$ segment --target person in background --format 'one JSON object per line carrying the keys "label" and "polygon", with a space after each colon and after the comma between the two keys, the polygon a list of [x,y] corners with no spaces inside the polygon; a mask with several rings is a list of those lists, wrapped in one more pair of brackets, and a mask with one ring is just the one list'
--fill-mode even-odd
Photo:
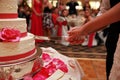
{"label": "person in background", "polygon": [[52,10],[52,19],[54,26],[52,29],[52,36],[55,37],[57,36],[57,27],[58,29],[57,23],[58,25],[57,19],[59,16],[59,11],[58,7],[53,7]]}
{"label": "person in background", "polygon": [[66,8],[66,6],[61,0],[57,0],[56,6],[59,10],[59,15],[61,15],[62,11],[62,10]]}
{"label": "person in background", "polygon": [[25,15],[27,26],[27,30],[29,31],[30,24],[31,14],[32,10],[31,9],[27,4],[24,8],[25,10]]}
{"label": "person in background", "polygon": [[89,0],[86,0],[83,6],[83,10],[85,11],[91,9],[89,2]]}
{"label": "person in background", "polygon": [[[115,3],[111,6],[114,6],[106,12],[100,16],[99,16],[92,20],[87,23],[81,27],[76,27],[72,29],[67,33],[69,34],[68,41],[72,44],[79,44],[83,42],[84,40],[84,36],[89,34],[93,32],[95,32],[101,29],[103,29],[107,26],[104,26],[109,24],[113,23],[112,24],[109,28],[110,30],[108,35],[108,39],[110,39],[105,42],[107,42],[106,46],[107,44],[106,48],[107,46],[107,60],[106,64],[107,63],[106,67],[107,69],[106,68],[107,72],[107,80],[109,80],[109,74],[110,76],[110,80],[119,80],[120,76],[119,72],[120,73],[119,69],[120,71],[120,63],[119,65],[120,60],[120,56],[116,56],[119,54],[118,51],[120,52],[120,48],[119,44],[120,45],[118,42],[118,46],[117,51],[116,48],[116,46],[120,32],[120,14],[119,16],[120,10],[120,1],[109,1],[112,3],[110,4]],[[113,55],[114,56],[114,62],[113,67],[112,67],[113,59]],[[116,49],[116,53],[115,52],[115,51]],[[115,57],[114,54],[114,52],[115,54]],[[110,73],[111,70],[111,75]],[[113,26],[114,25],[116,26]],[[111,69],[112,68],[112,71]]]}
{"label": "person in background", "polygon": [[85,11],[83,10],[79,10],[78,13],[77,19],[81,20],[80,21],[78,25],[80,25],[80,26],[84,24],[85,24],[86,19],[85,16]]}
{"label": "person in background", "polygon": [[85,17],[85,11],[83,10],[79,10],[78,12],[78,16],[81,17]]}
{"label": "person in background", "polygon": [[79,6],[78,2],[75,0],[70,0],[70,2],[67,2],[66,5],[67,6],[69,7],[69,15],[77,15],[77,11],[76,6]]}
{"label": "person in background", "polygon": [[[36,36],[43,36],[43,32],[42,23],[42,14],[41,16],[42,12],[42,0],[32,0],[32,9],[31,22],[31,27],[30,32]],[[41,40],[36,39],[36,41],[35,39],[36,43],[40,42],[44,42]]]}
{"label": "person in background", "polygon": [[27,3],[26,0],[20,0],[18,3],[18,17],[21,18],[26,18],[27,27],[27,31],[30,23],[31,9]]}
{"label": "person in background", "polygon": [[67,18],[69,13],[67,9],[63,9],[65,10],[62,10],[62,14],[58,19],[58,20],[61,19],[60,24],[61,22],[61,26],[59,26],[61,29],[61,36],[62,38],[60,43],[65,46],[69,46],[69,42],[65,40],[67,39],[65,38],[69,35],[67,33],[70,28],[69,27],[67,23]]}
{"label": "person in background", "polygon": [[54,26],[54,24],[52,20],[52,11],[53,5],[47,0],[43,0],[43,24],[44,36],[46,36],[50,38],[52,34],[52,29]]}
{"label": "person in background", "polygon": [[26,1],[24,0],[19,0],[18,5],[18,17],[21,18],[25,18],[25,14],[24,11],[25,13],[24,7],[26,3]]}

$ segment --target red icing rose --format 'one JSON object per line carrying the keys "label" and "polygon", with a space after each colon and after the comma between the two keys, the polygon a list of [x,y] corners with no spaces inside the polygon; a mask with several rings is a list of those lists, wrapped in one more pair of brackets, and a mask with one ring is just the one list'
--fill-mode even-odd
{"label": "red icing rose", "polygon": [[18,42],[20,39],[20,31],[15,29],[5,28],[3,28],[0,32],[0,40],[4,42]]}
{"label": "red icing rose", "polygon": [[0,32],[0,41],[7,42],[18,42],[20,39],[20,31],[15,29],[5,28],[3,28]]}

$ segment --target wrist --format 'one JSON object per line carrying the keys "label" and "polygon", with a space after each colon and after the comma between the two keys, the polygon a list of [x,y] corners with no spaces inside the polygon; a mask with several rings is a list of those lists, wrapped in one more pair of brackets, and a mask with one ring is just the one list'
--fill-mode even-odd
{"label": "wrist", "polygon": [[85,36],[88,35],[87,32],[84,27],[80,27],[81,33],[81,35]]}

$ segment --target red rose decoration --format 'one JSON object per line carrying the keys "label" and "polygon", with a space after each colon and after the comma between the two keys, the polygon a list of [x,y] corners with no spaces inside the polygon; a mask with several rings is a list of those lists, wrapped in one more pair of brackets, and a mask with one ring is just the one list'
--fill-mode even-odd
{"label": "red rose decoration", "polygon": [[[46,63],[47,61],[48,64],[47,64],[41,68],[41,69],[33,78],[33,80],[45,80],[50,76],[57,70],[59,69],[66,73],[68,72],[68,70],[67,66],[61,59],[57,58],[51,58],[51,56],[49,54],[45,53],[43,53],[42,56],[43,61]],[[40,63],[36,64],[36,65],[40,65],[38,64]],[[50,63],[48,63],[48,62],[49,62]],[[35,68],[35,65],[34,66]]]}
{"label": "red rose decoration", "polygon": [[66,73],[68,72],[68,69],[66,64],[61,60],[57,58],[54,58],[52,62],[55,66],[56,64],[56,69],[59,69]]}
{"label": "red rose decoration", "polygon": [[52,60],[49,54],[45,53],[43,53],[42,56],[42,60],[45,62],[50,62],[48,61]]}
{"label": "red rose decoration", "polygon": [[4,42],[18,42],[20,39],[20,31],[15,29],[5,28],[3,28],[0,32],[0,40]]}

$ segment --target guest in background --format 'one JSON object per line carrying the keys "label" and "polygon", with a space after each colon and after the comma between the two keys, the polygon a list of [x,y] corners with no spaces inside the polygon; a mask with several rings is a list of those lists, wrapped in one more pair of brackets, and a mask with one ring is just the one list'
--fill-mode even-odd
{"label": "guest in background", "polygon": [[69,8],[69,15],[77,15],[77,11],[76,6],[79,6],[78,2],[75,0],[70,0],[70,2],[67,2],[66,6],[70,7]]}
{"label": "guest in background", "polygon": [[26,0],[20,0],[18,4],[18,17],[21,18],[26,18],[27,28],[28,29],[30,22],[31,10],[31,9],[27,3]]}
{"label": "guest in background", "polygon": [[[31,31],[30,29],[31,33],[32,33],[36,36],[43,36],[43,32],[42,23],[42,14],[41,16],[42,12],[42,0],[32,0],[32,10],[31,23]],[[41,40],[37,40],[36,38],[36,42],[44,42]]]}
{"label": "guest in background", "polygon": [[69,29],[69,27],[67,23],[67,18],[69,13],[67,9],[63,9],[65,10],[62,10],[62,14],[60,18],[62,19],[61,25],[62,23],[61,30],[62,30],[61,33],[62,39],[61,40],[61,44],[67,46],[70,44],[68,43],[70,42],[66,41],[66,37],[69,35],[67,33]]}
{"label": "guest in background", "polygon": [[52,36],[55,36],[53,37],[57,36],[57,31],[58,27],[57,23],[58,25],[57,19],[59,16],[59,11],[58,7],[53,7],[52,10],[52,19],[54,26],[52,29]]}
{"label": "guest in background", "polygon": [[83,10],[79,10],[78,13],[78,17],[85,17],[85,11]]}
{"label": "guest in background", "polygon": [[83,10],[79,10],[78,13],[77,19],[79,19],[79,24],[77,25],[83,26],[81,25],[85,24],[86,19],[85,16],[85,11]]}
{"label": "guest in background", "polygon": [[25,16],[27,25],[27,29],[29,32],[29,28],[30,26],[29,27],[30,23],[31,15],[32,9],[27,5],[24,7],[25,11]]}
{"label": "guest in background", "polygon": [[50,38],[52,34],[52,29],[54,26],[54,24],[52,20],[52,11],[53,5],[47,0],[43,0],[43,24],[44,36],[46,36]]}
{"label": "guest in background", "polygon": [[25,13],[24,6],[27,4],[25,0],[20,0],[18,3],[18,17],[21,18],[25,18]]}
{"label": "guest in background", "polygon": [[57,1],[56,6],[59,10],[59,15],[61,15],[62,11],[63,10],[67,7],[66,6],[63,2],[64,1],[58,0]]}
{"label": "guest in background", "polygon": [[89,9],[91,9],[89,2],[89,0],[86,0],[84,5],[83,6],[83,10],[85,11]]}

